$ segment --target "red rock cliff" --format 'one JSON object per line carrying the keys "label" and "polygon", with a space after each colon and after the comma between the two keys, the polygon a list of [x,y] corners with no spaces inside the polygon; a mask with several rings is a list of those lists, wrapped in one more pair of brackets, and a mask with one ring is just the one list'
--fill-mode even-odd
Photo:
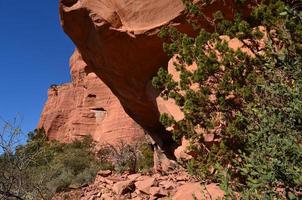
{"label": "red rock cliff", "polygon": [[[156,36],[161,26],[168,24],[174,26],[184,31],[191,30],[184,19],[184,6],[181,0],[60,0],[60,7],[61,23],[64,30],[70,37],[76,45],[84,59],[92,71],[103,81],[109,86],[112,91],[118,98],[128,114],[146,129],[154,133],[159,133],[160,125],[158,120],[159,116],[158,106],[155,99],[157,95],[149,82],[157,72],[159,67],[166,67],[168,62],[168,58],[162,49],[162,41]],[[234,14],[235,5],[233,0],[228,0],[224,1],[218,1],[203,7],[202,11],[208,19],[201,23],[204,28],[208,28],[213,13],[218,9],[222,9],[227,17],[231,18]]]}
{"label": "red rock cliff", "polygon": [[[174,110],[164,106],[171,106],[155,100],[158,95],[151,85],[151,80],[160,67],[167,67],[169,59],[163,51],[162,41],[156,36],[161,27],[168,24],[188,33],[192,31],[191,27],[187,24],[184,15],[184,6],[181,0],[60,0],[60,14],[62,27],[75,44],[83,59],[87,64],[86,71],[94,72],[94,77],[87,76],[85,84],[92,87],[96,82],[100,82],[90,96],[84,96],[83,88],[75,87],[78,78],[73,78],[73,85],[68,84],[58,88],[59,97],[53,97],[54,90],[50,90],[50,98],[45,110],[41,120],[40,124],[44,124],[51,137],[56,138],[59,131],[71,136],[81,130],[79,134],[91,132],[93,136],[96,130],[104,129],[95,120],[89,119],[95,111],[95,116],[103,115],[106,111],[97,104],[90,105],[93,100],[96,93],[98,98],[101,94],[110,92],[103,82],[108,86],[114,95],[118,98],[127,114],[145,129],[149,131],[156,141],[170,139],[170,135],[162,133],[162,127],[159,122],[159,107],[165,111]],[[203,6],[202,10],[206,17],[201,24],[204,28],[209,29],[212,15],[216,10],[223,10],[226,17],[233,18],[236,6],[232,0],[216,1],[211,4]],[[66,104],[67,110],[53,109],[53,104]],[[80,109],[71,112],[79,101],[83,101],[84,111]],[[106,123],[114,123],[120,119],[111,117],[112,122],[107,121]],[[70,94],[75,100],[63,98]],[[76,117],[80,111],[82,117]],[[63,122],[60,118],[67,119]],[[73,96],[69,93],[78,94]],[[87,128],[78,128],[83,126]],[[51,129],[59,129],[54,131]]]}
{"label": "red rock cliff", "polygon": [[39,127],[44,127],[48,135],[51,139],[55,139],[66,142],[83,135],[91,135],[97,141],[101,143],[114,143],[120,140],[132,141],[144,137],[144,130],[133,120],[126,114],[117,98],[112,93],[108,87],[92,72],[88,73],[86,64],[82,59],[77,50],[70,59],[72,83],[69,83],[57,86],[52,86],[48,92],[48,100],[45,105],[39,124]]}
{"label": "red rock cliff", "polygon": [[62,0],[60,6],[62,25],[65,31],[71,38],[76,45],[87,64],[110,88],[119,99],[124,107],[127,113],[132,117],[146,129],[156,129],[159,125],[158,118],[159,116],[152,88],[149,83],[153,75],[155,75],[159,67],[165,65],[168,59],[162,49],[162,42],[157,36],[158,31],[161,26],[168,23],[177,18],[184,9],[184,7],[180,0],[92,0]]}

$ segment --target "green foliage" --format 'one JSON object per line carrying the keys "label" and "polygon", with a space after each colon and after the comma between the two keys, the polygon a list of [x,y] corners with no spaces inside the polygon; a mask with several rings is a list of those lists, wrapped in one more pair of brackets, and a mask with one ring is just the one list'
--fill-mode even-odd
{"label": "green foliage", "polygon": [[144,172],[148,172],[152,169],[153,165],[153,151],[150,145],[146,143],[130,144],[125,143],[123,140],[114,145],[108,145],[101,147],[97,154],[100,159],[100,165],[114,170],[119,173],[129,172],[130,173]]}
{"label": "green foliage", "polygon": [[[213,32],[208,32],[198,26],[198,19],[204,17],[198,5],[192,4],[190,0],[185,2],[196,29],[200,33],[195,37],[190,37],[172,28],[164,28],[160,35],[166,42],[163,49],[170,55],[176,55],[175,68],[179,73],[181,81],[175,82],[172,77],[165,69],[161,69],[153,82],[157,89],[162,90],[161,95],[166,99],[173,98],[186,116],[183,120],[177,121],[167,114],[161,116],[160,121],[167,127],[172,127],[174,137],[178,142],[183,137],[195,142],[193,148],[197,155],[194,159],[187,163],[188,170],[201,179],[207,179],[220,182],[229,196],[234,195],[234,191],[242,193],[242,199],[268,199],[283,198],[294,199],[301,195],[302,149],[301,143],[302,117],[302,12],[283,1],[274,0],[256,5],[248,18],[242,18],[243,14],[238,12],[232,21],[224,18],[222,10],[214,13]],[[226,38],[235,39],[242,44],[242,48],[231,48]],[[214,135],[214,140],[209,142],[205,140],[204,136],[209,133]],[[197,64],[197,70],[189,71],[187,67],[193,63]],[[239,3],[244,6],[245,2],[241,0]]]}
{"label": "green foliage", "polygon": [[[24,183],[22,187],[24,191],[24,199],[32,199],[41,198],[48,199],[55,193],[69,188],[70,186],[77,187],[90,182],[94,179],[99,168],[98,163],[91,151],[94,146],[92,139],[88,137],[80,141],[75,141],[68,144],[64,144],[48,140],[43,129],[30,133],[29,132],[27,144],[18,147],[14,155],[9,158],[12,159],[17,159],[16,162],[23,162],[20,159],[30,158],[28,163],[22,163],[28,166],[21,171],[17,168],[12,168],[10,172],[5,172],[14,174],[18,173],[22,173],[22,179]],[[6,167],[10,167],[5,160],[0,159],[0,165]],[[4,158],[3,154],[0,158]]]}
{"label": "green foliage", "polygon": [[[114,170],[119,173],[128,172],[132,173],[141,172],[149,172],[153,165],[153,151],[150,145],[143,143],[135,145],[129,145],[122,141],[118,144],[105,146],[100,148],[97,153],[93,153],[96,149],[95,143],[90,136],[84,137],[80,140],[76,140],[70,143],[60,143],[56,141],[49,141],[42,128],[28,134],[28,140],[26,144],[16,148],[15,152],[9,151],[0,155],[0,191],[0,198],[10,198],[18,197],[18,199],[50,199],[57,192],[68,190],[70,188],[76,188],[93,181],[97,173],[100,169],[105,170]],[[5,184],[9,181],[13,182],[10,184]],[[19,129],[12,131],[19,132]]]}
{"label": "green foliage", "polygon": [[164,89],[165,87],[170,89],[174,88],[176,83],[172,80],[172,76],[171,75],[167,73],[167,71],[162,68],[160,68],[157,75],[152,81],[153,86],[160,90]]}
{"label": "green foliage", "polygon": [[141,172],[148,172],[153,168],[154,164],[153,154],[154,154],[152,147],[149,145],[151,144],[143,143],[139,145],[138,150],[138,157],[136,167],[136,171]]}

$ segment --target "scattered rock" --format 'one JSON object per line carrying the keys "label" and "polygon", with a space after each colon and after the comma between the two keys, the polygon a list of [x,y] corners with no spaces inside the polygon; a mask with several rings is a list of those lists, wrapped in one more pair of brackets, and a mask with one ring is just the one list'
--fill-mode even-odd
{"label": "scattered rock", "polygon": [[136,181],[140,176],[141,178],[141,174],[130,174],[132,175],[128,175],[128,179],[134,181]]}
{"label": "scattered rock", "polygon": [[163,150],[158,147],[157,146],[154,150],[154,171],[157,172],[164,173],[170,171],[172,171],[177,168],[178,164],[173,160],[168,159],[166,155],[165,155]]}
{"label": "scattered rock", "polygon": [[126,179],[120,176],[110,176],[112,177],[107,177],[106,180],[108,183],[110,181],[114,183],[122,181],[125,181]]}
{"label": "scattered rock", "polygon": [[182,181],[188,181],[189,179],[190,178],[186,175],[181,175],[176,177],[176,181],[179,181],[177,182]]}
{"label": "scattered rock", "polygon": [[152,186],[154,186],[156,182],[155,178],[151,177],[144,176],[146,177],[140,177],[139,181],[136,182],[135,185],[138,190],[146,194],[150,194],[150,190]]}
{"label": "scattered rock", "polygon": [[215,137],[216,136],[212,133],[206,133],[208,134],[203,134],[204,140],[206,142],[210,143],[214,141]]}
{"label": "scattered rock", "polygon": [[112,189],[115,194],[120,195],[125,194],[125,193],[133,191],[134,187],[134,185],[133,181],[131,181],[127,180],[129,181],[124,181],[118,182],[113,185]]}
{"label": "scattered rock", "polygon": [[109,173],[99,173],[95,179],[95,182],[85,187],[78,188],[68,192],[59,194],[61,195],[53,197],[54,200],[64,200],[64,194],[68,196],[72,199],[91,200],[95,199],[98,200],[124,200],[128,199],[147,200],[171,200],[175,193],[176,200],[191,199],[193,192],[198,198],[204,189],[209,194],[216,198],[217,194],[222,191],[214,184],[203,187],[181,167],[179,165],[178,169],[171,171],[167,171],[164,175],[157,172],[153,174],[146,175],[138,174],[115,174],[114,172],[106,177],[100,176],[103,174],[107,175]]}
{"label": "scattered rock", "polygon": [[80,185],[78,185],[72,184],[67,187],[70,189],[77,189],[81,187]]}
{"label": "scattered rock", "polygon": [[104,183],[107,185],[105,186],[112,185],[117,182],[119,181],[113,181],[108,179],[104,179]]}
{"label": "scattered rock", "polygon": [[176,149],[175,148],[174,154],[177,160],[182,161],[187,161],[193,158],[192,157],[188,152],[188,149],[190,145],[190,142],[184,138],[182,140],[182,145],[180,146]]}
{"label": "scattered rock", "polygon": [[167,190],[171,190],[175,188],[176,188],[176,184],[174,182],[170,181],[162,181],[162,183],[161,181],[159,185],[163,187],[163,188]]}
{"label": "scattered rock", "polygon": [[167,158],[165,159],[163,159],[161,163],[161,167],[163,173],[164,172],[172,171],[177,168],[178,164],[173,160],[171,160]]}
{"label": "scattered rock", "polygon": [[183,199],[190,200],[194,200],[194,196],[198,199],[202,198],[202,192],[201,194],[202,188],[200,184],[201,183],[191,183],[184,185],[178,188],[176,193],[173,197],[172,200],[185,200]]}
{"label": "scattered rock", "polygon": [[178,188],[177,191],[173,197],[172,200],[194,200],[194,197],[199,200],[203,200],[208,199],[215,200],[219,198],[223,198],[224,197],[224,193],[216,184],[212,184],[204,186],[203,186],[199,183],[188,183]]}
{"label": "scattered rock", "polygon": [[151,187],[150,190],[150,195],[157,197],[161,197],[168,196],[168,195],[167,191],[162,189],[163,188],[157,187]]}
{"label": "scattered rock", "polygon": [[192,156],[186,153],[186,149],[183,147],[182,146],[178,147],[176,150],[175,148],[174,154],[177,159],[178,160],[182,161],[186,161],[192,159]]}

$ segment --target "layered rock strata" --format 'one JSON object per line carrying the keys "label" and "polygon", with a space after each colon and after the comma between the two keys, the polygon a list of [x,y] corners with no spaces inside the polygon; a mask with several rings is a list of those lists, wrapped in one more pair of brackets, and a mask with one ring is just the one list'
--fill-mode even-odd
{"label": "layered rock strata", "polygon": [[146,129],[155,132],[159,132],[160,126],[158,120],[159,114],[155,100],[156,93],[151,86],[150,81],[157,71],[159,67],[166,65],[168,58],[162,50],[162,42],[157,36],[160,27],[178,18],[184,9],[181,0],[100,0],[88,0],[72,1],[62,0],[60,5],[61,21],[64,30],[71,38],[79,50],[83,58],[100,79],[105,82],[119,99],[128,114]]}
{"label": "layered rock strata", "polygon": [[63,142],[67,142],[85,135],[90,135],[97,141],[101,143],[115,143],[124,140],[131,142],[144,137],[144,130],[132,119],[126,114],[118,99],[114,96],[108,87],[92,72],[87,71],[87,65],[82,59],[77,50],[70,59],[70,65],[72,81],[73,82],[61,85],[52,85],[48,92],[48,99],[43,110],[38,127],[44,127],[47,134],[50,139],[55,139]]}

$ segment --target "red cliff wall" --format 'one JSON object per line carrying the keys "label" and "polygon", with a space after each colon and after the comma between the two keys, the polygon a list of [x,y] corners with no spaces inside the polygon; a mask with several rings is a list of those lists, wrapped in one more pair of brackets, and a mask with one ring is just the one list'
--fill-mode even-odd
{"label": "red cliff wall", "polygon": [[128,141],[132,141],[144,137],[144,132],[142,128],[126,114],[117,98],[112,93],[108,87],[92,72],[88,73],[86,64],[82,59],[77,50],[70,59],[70,66],[71,70],[72,82],[58,86],[54,86],[48,90],[48,99],[43,110],[38,127],[44,127],[48,135],[51,139],[55,139],[66,142],[83,135],[91,135],[97,141],[107,143],[112,143],[117,142],[121,139]]}

